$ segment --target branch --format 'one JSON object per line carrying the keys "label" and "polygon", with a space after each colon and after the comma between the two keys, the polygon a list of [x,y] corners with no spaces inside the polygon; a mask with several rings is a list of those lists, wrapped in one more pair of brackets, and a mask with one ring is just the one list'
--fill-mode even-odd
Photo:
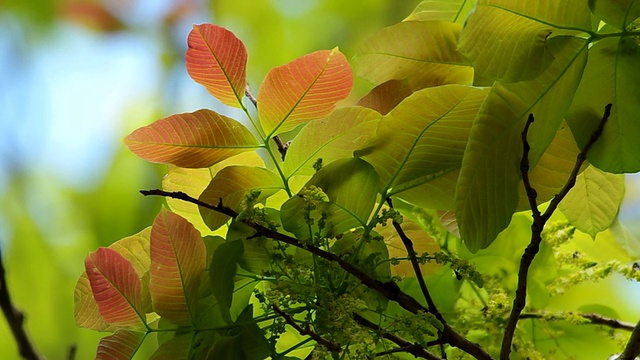
{"label": "branch", "polygon": [[306,335],[313,339],[317,343],[324,347],[331,352],[337,352],[341,351],[341,346],[338,344],[324,338],[312,330],[308,325],[304,328],[299,325],[292,316],[283,310],[276,304],[272,304],[273,310],[279,315],[283,317],[286,322],[302,335]]}
{"label": "branch", "polygon": [[384,338],[398,345],[400,348],[376,354],[376,356],[380,356],[393,353],[401,352],[405,352],[410,354],[417,358],[422,358],[430,360],[439,360],[436,356],[430,353],[421,345],[417,343],[411,343],[397,336],[386,331],[376,324],[359,315],[354,313],[353,316],[357,323],[374,331]]}
{"label": "branch", "polygon": [[16,342],[18,346],[19,352],[22,358],[30,360],[40,360],[42,358],[37,352],[23,326],[24,320],[24,314],[13,305],[8,289],[8,285],[6,280],[5,269],[2,260],[2,255],[0,251],[0,305]]}
{"label": "branch", "polygon": [[[273,137],[273,139],[277,146],[278,150],[281,155],[282,160],[284,161],[288,147],[288,143],[283,143],[279,136],[277,135]],[[245,95],[252,103],[256,108],[258,107],[258,103],[257,99],[253,94],[251,91],[249,84],[247,84],[245,88]]]}
{"label": "branch", "polygon": [[623,352],[616,360],[634,360],[640,353],[640,320],[634,328],[626,346]]}
{"label": "branch", "polygon": [[[630,331],[634,330],[634,325],[629,323],[620,321],[616,319],[605,317],[599,314],[593,313],[586,313],[588,314],[568,312],[567,315],[576,315],[581,317],[587,320],[589,320],[590,324],[596,325],[600,325],[608,327],[614,329]],[[539,313],[522,313],[518,319],[543,319],[546,317],[545,314]],[[563,320],[561,316],[556,320]]]}
{"label": "branch", "polygon": [[576,158],[574,166],[565,184],[558,194],[554,196],[544,214],[540,213],[537,202],[537,192],[532,186],[528,175],[530,166],[528,157],[530,149],[530,145],[527,139],[529,129],[534,120],[533,114],[529,115],[522,134],[523,153],[520,165],[520,170],[532,212],[533,222],[531,226],[532,233],[530,242],[525,250],[520,262],[516,294],[506,327],[501,347],[500,360],[508,360],[515,331],[520,315],[526,304],[526,297],[528,274],[531,264],[538,252],[542,238],[542,231],[547,221],[556,209],[558,205],[575,184],[577,176],[583,163],[586,159],[589,151],[602,134],[605,125],[610,115],[612,104],[608,104],[605,108],[604,114],[598,126]]}
{"label": "branch", "polygon": [[[258,231],[254,236],[262,236],[283,242],[305,250],[326,260],[336,263],[344,270],[354,276],[362,283],[369,288],[377,291],[388,299],[397,303],[406,310],[414,314],[420,311],[428,312],[430,311],[412,297],[401,290],[399,286],[393,281],[384,282],[374,279],[369,275],[335,254],[325,251],[310,244],[301,243],[298,239],[269,229],[248,219],[241,219],[240,221]],[[477,344],[470,341],[455,331],[448,324],[443,324],[443,341],[468,353],[479,359],[491,360],[493,358]],[[212,205],[191,197],[183,192],[170,192],[156,189],[139,191],[146,196],[163,196],[186,201],[237,219],[239,214],[234,210],[223,205],[221,200],[218,205]]]}

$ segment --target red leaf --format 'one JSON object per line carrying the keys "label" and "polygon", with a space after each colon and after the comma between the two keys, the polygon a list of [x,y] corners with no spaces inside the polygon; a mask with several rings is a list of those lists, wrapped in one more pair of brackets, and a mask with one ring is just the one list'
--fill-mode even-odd
{"label": "red leaf", "polygon": [[114,331],[115,327],[106,323],[106,322],[100,313],[98,306],[94,298],[89,279],[86,272],[83,273],[78,280],[74,292],[74,315],[77,326],[97,331]]}
{"label": "red leaf", "polygon": [[336,103],[348,96],[353,85],[353,76],[347,60],[337,48],[330,51],[326,50],[315,52],[299,58],[288,64],[274,68],[268,73],[260,89],[258,97],[258,110],[261,123],[265,132],[269,135],[289,131],[302,123],[322,117],[330,113],[334,108]]}
{"label": "red leaf", "polygon": [[241,107],[246,83],[246,73],[247,53],[244,44],[233,33],[226,29],[212,24],[195,25],[188,37],[188,49],[186,55],[186,63],[187,71],[194,81],[206,87],[209,93],[228,106]]}
{"label": "red leaf", "polygon": [[124,139],[130,150],[138,156],[151,162],[170,163],[181,167],[194,168],[208,167],[230,157],[259,147],[259,143],[249,130],[237,121],[210,110],[202,109],[192,113],[177,114],[159,120],[149,125],[136,130]]}
{"label": "red leaf", "polygon": [[96,357],[96,360],[128,360],[133,357],[144,339],[144,333],[123,330],[119,330],[112,334],[101,339],[98,345]]}
{"label": "red leaf", "polygon": [[95,300],[102,316],[107,323],[118,326],[138,328],[143,326],[144,309],[142,295],[142,284],[136,272],[130,262],[117,252],[108,248],[100,248],[88,256],[85,261],[85,266]]}
{"label": "red leaf", "polygon": [[159,315],[175,324],[188,326],[195,323],[195,309],[197,305],[197,293],[201,276],[206,266],[206,249],[199,232],[188,221],[176,214],[162,209],[156,218],[152,227],[151,236],[151,252],[150,291],[154,309]]}

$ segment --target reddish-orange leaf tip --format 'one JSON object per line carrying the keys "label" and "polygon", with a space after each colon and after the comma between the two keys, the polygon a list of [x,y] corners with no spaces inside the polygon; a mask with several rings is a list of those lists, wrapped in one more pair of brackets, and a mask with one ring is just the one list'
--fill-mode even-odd
{"label": "reddish-orange leaf tip", "polygon": [[337,102],[347,97],[353,85],[353,77],[347,59],[336,47],[332,50],[317,51],[299,58],[285,65],[274,68],[268,73],[260,89],[258,97],[258,110],[261,124],[267,134],[274,134],[288,131],[305,122],[320,118],[329,114],[334,108]]}
{"label": "reddish-orange leaf tip", "polygon": [[228,158],[246,151],[255,150],[260,144],[247,128],[235,120],[206,109],[202,109],[192,113],[177,114],[159,120],[149,125],[136,130],[124,139],[125,144],[138,156],[148,161],[162,163],[168,163],[187,168],[201,168],[208,167]]}
{"label": "reddish-orange leaf tip", "polygon": [[222,27],[210,24],[195,25],[188,37],[188,49],[186,53],[186,64],[187,70],[192,79],[206,88],[210,94],[228,106],[240,107],[246,84],[246,74],[247,52],[243,43],[230,31]]}
{"label": "reddish-orange leaf tip", "polygon": [[142,333],[124,330],[118,330],[113,334],[102,338],[99,343],[96,356],[96,360],[126,360],[130,359],[134,356],[143,340],[144,340],[144,334]]}
{"label": "reddish-orange leaf tip", "polygon": [[85,261],[86,272],[89,279],[93,295],[103,319],[108,323],[116,326],[137,328],[143,325],[142,318],[143,314],[142,285],[141,281],[130,262],[117,252],[108,248],[100,248],[88,256]]}

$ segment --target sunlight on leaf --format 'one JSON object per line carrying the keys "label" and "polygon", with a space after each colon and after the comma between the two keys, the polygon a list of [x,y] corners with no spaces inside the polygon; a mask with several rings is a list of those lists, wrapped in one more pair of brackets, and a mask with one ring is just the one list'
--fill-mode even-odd
{"label": "sunlight on leaf", "polygon": [[334,108],[336,103],[348,96],[353,85],[353,78],[349,64],[343,54],[336,48],[332,50],[317,51],[299,58],[285,65],[273,68],[267,75],[259,90],[258,97],[258,114],[263,128],[268,136],[288,131],[303,123],[320,118],[330,113]]}
{"label": "sunlight on leaf", "polygon": [[195,324],[195,313],[197,298],[197,293],[201,276],[206,266],[206,249],[201,237],[197,230],[187,221],[178,215],[162,209],[153,223],[151,234],[151,252],[150,291],[154,309],[159,315],[177,325],[182,325],[186,326]]}
{"label": "sunlight on leaf", "polygon": [[620,30],[625,29],[632,22],[640,16],[640,2],[635,0],[589,0],[588,3],[591,10],[596,16],[608,24],[615,27]]}
{"label": "sunlight on leaf", "polygon": [[413,92],[406,79],[403,80],[390,80],[378,85],[356,103],[358,105],[372,109],[383,115],[385,115]]}
{"label": "sunlight on leaf", "polygon": [[74,292],[74,315],[77,326],[97,331],[112,331],[116,330],[116,327],[108,324],[104,319],[100,313],[97,302],[95,301],[88,276],[86,272],[83,272],[76,284]]}
{"label": "sunlight on leaf", "polygon": [[[383,227],[379,225],[375,230],[384,237],[388,250],[389,258],[403,258],[400,264],[391,266],[391,273],[393,276],[410,277],[416,277],[412,266],[408,259],[407,251],[400,237],[392,225],[390,223]],[[420,256],[425,253],[432,254],[440,250],[440,248],[435,240],[428,235],[419,225],[405,218],[401,225],[404,232],[407,236],[412,241],[416,254]],[[443,266],[432,262],[428,262],[425,264],[421,264],[420,267],[423,275],[433,274],[439,272]]]}
{"label": "sunlight on leaf", "polygon": [[134,154],[148,161],[159,163],[170,163],[181,167],[194,168],[208,167],[235,155],[258,148],[260,144],[247,128],[237,121],[210,110],[202,109],[192,113],[177,114],[159,120],[149,125],[136,130],[124,139],[125,143]]}
{"label": "sunlight on leaf", "polygon": [[242,107],[242,100],[244,96],[246,83],[246,73],[247,53],[244,44],[230,31],[222,27],[210,24],[195,25],[188,38],[188,49],[186,53],[186,68],[193,80],[202,85],[215,97],[227,106]]}
{"label": "sunlight on leaf", "polygon": [[448,22],[430,21],[426,22],[412,21],[407,21],[382,29],[368,39],[361,47],[356,55],[355,64],[356,74],[377,85],[393,79],[401,80],[406,78],[414,90],[440,85],[456,83],[463,84],[471,84],[473,77],[473,70],[457,51],[458,38],[460,34],[461,25]]}
{"label": "sunlight on leaf", "polygon": [[476,1],[470,0],[423,0],[404,21],[447,21],[457,23],[462,25],[466,19],[473,6]]}
{"label": "sunlight on leaf", "polygon": [[102,338],[99,343],[96,356],[96,360],[128,360],[132,358],[142,343],[145,337],[144,333],[122,330],[118,330],[113,334]]}

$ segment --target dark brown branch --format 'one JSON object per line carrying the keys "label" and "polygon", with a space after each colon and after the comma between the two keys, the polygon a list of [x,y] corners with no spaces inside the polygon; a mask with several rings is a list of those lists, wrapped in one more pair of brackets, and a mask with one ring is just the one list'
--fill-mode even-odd
{"label": "dark brown branch", "polygon": [[516,294],[506,327],[501,347],[500,360],[509,360],[513,338],[520,316],[526,304],[526,294],[529,269],[533,260],[539,251],[542,240],[542,232],[547,221],[570,190],[575,184],[578,173],[585,160],[590,149],[602,134],[605,125],[610,115],[612,104],[608,104],[605,108],[604,114],[598,126],[576,158],[574,166],[565,184],[558,194],[554,196],[544,214],[540,213],[537,202],[537,192],[532,186],[529,179],[529,162],[528,158],[530,147],[527,137],[529,129],[534,120],[533,115],[529,115],[522,133],[523,154],[520,165],[520,169],[523,181],[532,211],[533,222],[531,226],[532,233],[530,242],[525,250],[520,262]]}
{"label": "dark brown branch", "polygon": [[315,332],[308,326],[303,327],[298,324],[292,316],[283,310],[276,304],[272,304],[273,310],[279,315],[283,317],[286,322],[302,335],[308,336],[318,343],[320,345],[324,347],[331,352],[337,352],[341,351],[341,346],[338,344],[324,338]]}
{"label": "dark brown branch", "polygon": [[[414,314],[421,311],[430,312],[425,307],[412,297],[401,290],[395,282],[390,281],[384,282],[374,279],[364,272],[335,254],[325,251],[310,244],[301,243],[298,239],[289,236],[269,229],[248,219],[239,220],[257,231],[256,236],[262,236],[283,242],[305,250],[326,260],[336,263],[344,270],[354,276],[362,283],[370,289],[377,291],[388,299],[397,303],[406,310]],[[490,355],[477,344],[470,341],[458,333],[446,324],[443,324],[443,341],[468,353],[479,359],[493,359]],[[212,205],[191,197],[183,192],[170,192],[156,189],[139,191],[146,196],[163,196],[178,199],[189,202],[231,217],[235,219],[239,215],[235,210],[223,205],[221,201],[218,205]]]}
{"label": "dark brown branch", "polygon": [[[568,312],[567,315],[576,315],[581,317],[587,320],[589,320],[590,324],[596,325],[600,325],[608,327],[614,329],[630,331],[634,330],[634,325],[626,322],[623,322],[619,320],[606,317],[598,314],[592,313],[578,313]],[[542,319],[546,317],[546,314],[536,313],[522,313],[519,318],[521,319]],[[557,320],[563,320],[560,316]]]}
{"label": "dark brown branch", "polygon": [[[277,135],[273,137],[273,139],[277,146],[278,150],[281,155],[282,160],[284,161],[288,147],[288,144],[282,142],[282,141],[278,135]],[[245,88],[245,96],[250,100],[253,105],[257,108],[258,104],[257,98],[254,96],[250,88],[249,84],[247,84]]]}
{"label": "dark brown branch", "polygon": [[618,358],[617,360],[634,360],[640,353],[640,320],[634,328],[625,348],[622,354]]}
{"label": "dark brown branch", "polygon": [[13,305],[9,292],[6,278],[5,269],[2,260],[2,255],[0,251],[0,306],[7,321],[13,336],[18,346],[19,353],[23,359],[34,360],[40,360],[42,358],[37,352],[28,335],[24,326],[24,314]]}
{"label": "dark brown branch", "polygon": [[383,338],[392,342],[399,346],[400,348],[377,354],[377,356],[400,352],[406,352],[418,358],[422,358],[432,360],[438,360],[439,358],[427,351],[424,346],[416,343],[412,343],[386,331],[376,324],[357,314],[353,314],[355,320],[359,324],[372,330],[377,333]]}

